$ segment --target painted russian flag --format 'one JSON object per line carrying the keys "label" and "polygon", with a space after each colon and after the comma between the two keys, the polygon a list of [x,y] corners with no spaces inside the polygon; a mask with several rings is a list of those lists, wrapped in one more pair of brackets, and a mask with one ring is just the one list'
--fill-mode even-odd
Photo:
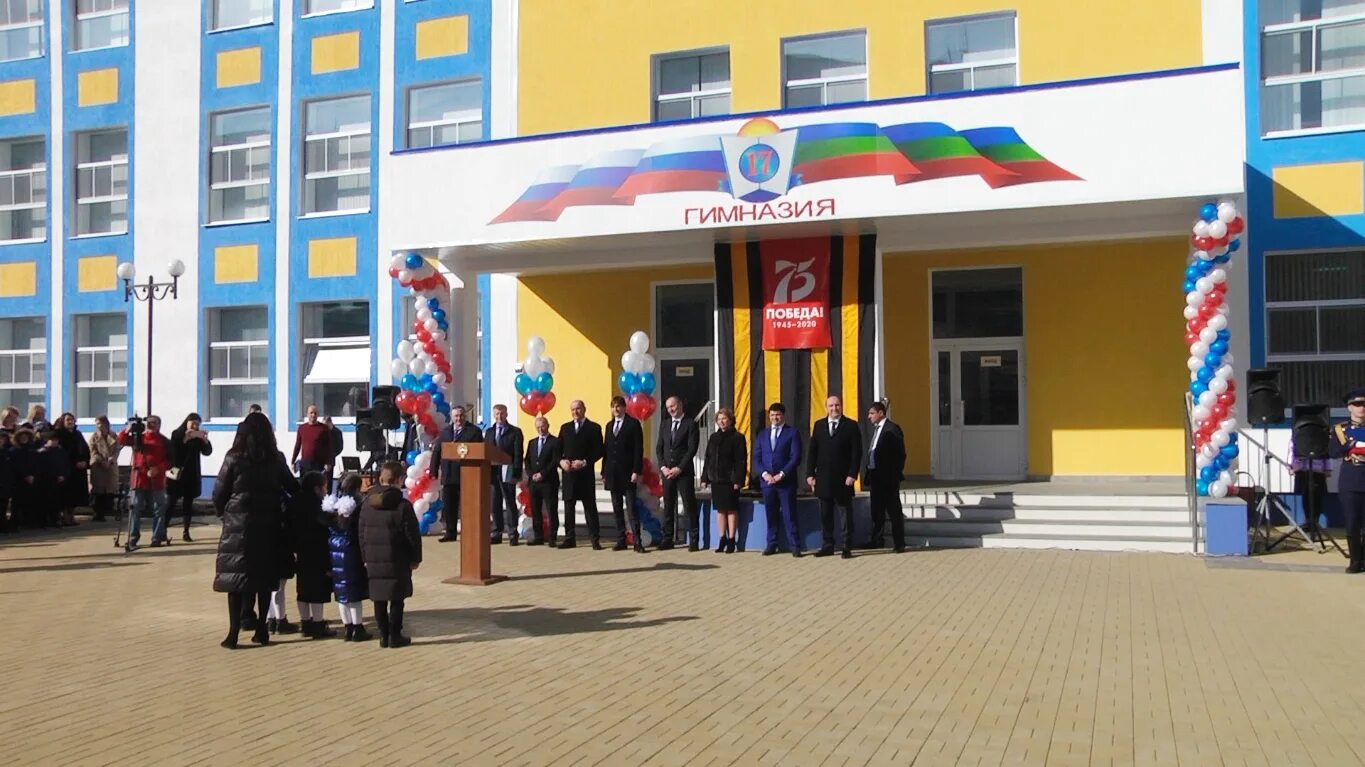
{"label": "painted russian flag", "polygon": [[552,221],[558,218],[558,213],[551,215],[544,212],[544,206],[566,188],[580,168],[578,165],[554,166],[542,172],[535,181],[516,201],[490,222],[492,224],[527,221]]}
{"label": "painted russian flag", "polygon": [[554,220],[568,207],[589,205],[633,205],[634,197],[615,196],[618,189],[634,171],[645,150],[632,149],[607,152],[598,154],[580,168],[566,186],[547,202],[542,210]]}
{"label": "painted russian flag", "polygon": [[685,191],[723,191],[727,178],[725,163],[720,137],[716,135],[659,142],[647,149],[630,175],[615,193],[617,198],[633,198],[639,195]]}
{"label": "painted russian flag", "polygon": [[804,126],[798,129],[793,171],[795,175],[792,185],[815,183],[828,180],[867,176],[892,175],[898,185],[918,178],[920,171],[896,147],[876,123],[832,123],[820,125]]}
{"label": "painted russian flag", "polygon": [[1045,181],[1081,180],[1079,177],[1049,161],[1023,141],[1014,129],[1006,127],[993,127],[962,131],[961,135],[984,157],[1018,175],[1011,177],[985,178],[992,189],[1010,185]]}
{"label": "painted russian flag", "polygon": [[972,144],[958,132],[946,124],[934,122],[888,125],[883,131],[896,148],[910,160],[922,173],[916,180],[924,180],[971,175],[979,175],[994,187],[993,179],[1007,179],[1019,175],[982,156]]}

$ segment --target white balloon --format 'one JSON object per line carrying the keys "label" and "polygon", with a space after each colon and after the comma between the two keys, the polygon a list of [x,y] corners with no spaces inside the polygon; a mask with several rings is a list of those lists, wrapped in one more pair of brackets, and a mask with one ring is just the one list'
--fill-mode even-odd
{"label": "white balloon", "polygon": [[1191,320],[1198,316],[1198,311],[1195,307],[1187,306],[1183,311],[1184,319]]}
{"label": "white balloon", "polygon": [[419,466],[414,464],[407,468],[406,473],[407,478],[414,480],[421,474],[421,470]]}
{"label": "white balloon", "polygon": [[1218,220],[1224,223],[1231,223],[1237,216],[1237,209],[1235,204],[1229,201],[1225,201],[1218,204]]}
{"label": "white balloon", "polygon": [[433,316],[430,310],[424,307],[425,308],[418,309],[415,314],[417,320],[424,323]]}
{"label": "white balloon", "polygon": [[1228,276],[1226,270],[1222,268],[1216,268],[1210,272],[1209,277],[1214,284],[1221,284],[1226,282]]}
{"label": "white balloon", "polygon": [[436,319],[432,318],[427,318],[424,323],[424,327],[430,332],[439,329],[439,323]]}
{"label": "white balloon", "polygon": [[1225,363],[1219,367],[1216,372],[1216,377],[1225,380],[1231,379],[1234,375],[1234,371],[1231,365]]}
{"label": "white balloon", "polygon": [[1200,469],[1213,463],[1213,459],[1200,452],[1196,457],[1196,467]]}
{"label": "white balloon", "polygon": [[440,329],[439,330],[439,325],[437,330],[430,333],[431,340],[438,344],[445,341],[447,336],[445,331]]}
{"label": "white balloon", "polygon": [[1207,251],[1201,250],[1194,251],[1194,256],[1202,260],[1210,260],[1213,258],[1212,254]]}
{"label": "white balloon", "polygon": [[644,356],[641,352],[627,351],[622,355],[621,362],[623,371],[639,375],[644,372]]}
{"label": "white balloon", "polygon": [[413,508],[417,515],[423,515],[429,508],[429,502],[424,498],[418,500],[413,504]]}
{"label": "white balloon", "polygon": [[1188,306],[1199,307],[1204,301],[1204,296],[1197,291],[1192,291],[1187,294],[1186,301]]}
{"label": "white balloon", "polygon": [[533,379],[537,377],[541,372],[545,372],[544,361],[538,357],[532,357],[527,359],[524,365],[524,372]]}
{"label": "white balloon", "polygon": [[1227,392],[1227,383],[1225,379],[1215,378],[1208,384],[1208,390],[1213,392],[1216,394],[1221,394]]}
{"label": "white balloon", "polygon": [[1196,291],[1201,294],[1207,294],[1213,289],[1214,283],[1207,277],[1200,277],[1195,283]]}
{"label": "white balloon", "polygon": [[537,335],[530,337],[527,344],[528,357],[533,358],[541,357],[545,350],[545,340],[541,337]]}
{"label": "white balloon", "polygon": [[648,351],[650,342],[648,335],[642,331],[637,330],[629,337],[629,349],[642,355]]}
{"label": "white balloon", "polygon": [[1217,396],[1210,392],[1205,391],[1198,397],[1198,404],[1208,408],[1211,408],[1216,402]]}
{"label": "white balloon", "polygon": [[1223,361],[1225,365],[1235,366],[1235,360],[1231,352],[1223,354]]}
{"label": "white balloon", "polygon": [[1211,415],[1211,409],[1203,405],[1198,405],[1192,409],[1192,415],[1196,422],[1205,420]]}
{"label": "white balloon", "polygon": [[413,277],[412,272],[407,269],[401,269],[398,274],[398,279],[401,285],[406,285],[412,281]]}
{"label": "white balloon", "polygon": [[1226,236],[1228,232],[1227,223],[1220,220],[1216,220],[1208,224],[1208,235],[1215,239],[1220,239]]}
{"label": "white balloon", "polygon": [[1197,371],[1192,371],[1190,374],[1190,379],[1192,382],[1198,380],[1198,375]]}
{"label": "white balloon", "polygon": [[1209,348],[1209,344],[1200,340],[1191,345],[1190,350],[1191,355],[1202,359],[1204,357],[1208,354]]}
{"label": "white balloon", "polygon": [[1214,331],[1216,336],[1216,332],[1227,328],[1228,322],[1226,316],[1221,314],[1217,314],[1209,319],[1205,329]]}
{"label": "white balloon", "polygon": [[415,349],[413,344],[410,340],[404,339],[398,343],[396,349],[399,359],[406,363],[411,361],[414,357],[415,353]]}
{"label": "white balloon", "polygon": [[1200,237],[1209,236],[1209,223],[1201,219],[1194,222],[1192,229],[1195,237]]}
{"label": "white balloon", "polygon": [[1191,356],[1187,361],[1187,368],[1191,371],[1196,371],[1203,367],[1204,363],[1203,359],[1193,356]]}
{"label": "white balloon", "polygon": [[1209,495],[1213,497],[1220,498],[1225,497],[1228,493],[1228,484],[1221,481],[1216,481],[1209,485]]}
{"label": "white balloon", "polygon": [[427,372],[427,364],[425,360],[414,357],[409,363],[409,372],[415,376],[419,377],[423,375]]}
{"label": "white balloon", "polygon": [[447,377],[444,373],[438,372],[433,375],[432,381],[439,387],[444,387],[447,382]]}
{"label": "white balloon", "polygon": [[420,452],[416,460],[416,466],[426,468],[424,467],[429,467],[431,460],[431,452],[424,452]]}
{"label": "white balloon", "polygon": [[552,357],[548,356],[544,356],[541,360],[543,364],[543,371],[548,373],[553,376],[555,372],[555,363]]}
{"label": "white balloon", "polygon": [[1200,341],[1206,344],[1212,344],[1217,338],[1217,331],[1206,326],[1200,333],[1199,336]]}
{"label": "white balloon", "polygon": [[407,365],[403,360],[394,358],[391,362],[390,371],[392,378],[401,378],[407,371]]}
{"label": "white balloon", "polygon": [[1205,443],[1200,449],[1201,454],[1206,456],[1211,459],[1217,456],[1219,449],[1210,443]]}
{"label": "white balloon", "polygon": [[1226,255],[1229,251],[1228,246],[1218,246],[1212,251],[1211,255],[1216,258]]}
{"label": "white balloon", "polygon": [[654,373],[656,369],[656,361],[651,354],[645,353],[643,356],[643,368],[641,372],[648,373]]}
{"label": "white balloon", "polygon": [[1221,448],[1229,444],[1230,440],[1228,434],[1222,431],[1217,431],[1211,436],[1210,441],[1218,447]]}
{"label": "white balloon", "polygon": [[390,269],[395,269],[402,270],[405,265],[406,257],[401,254],[396,254],[391,258],[390,265]]}
{"label": "white balloon", "polygon": [[1218,480],[1228,485],[1229,491],[1236,486],[1235,478],[1231,471],[1225,470],[1220,472]]}

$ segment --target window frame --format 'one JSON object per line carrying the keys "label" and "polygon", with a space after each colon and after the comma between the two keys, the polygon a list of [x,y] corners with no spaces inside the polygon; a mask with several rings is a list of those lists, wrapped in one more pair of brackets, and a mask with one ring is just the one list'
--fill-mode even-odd
{"label": "window frame", "polygon": [[[413,85],[405,89],[404,96],[404,115],[403,144],[406,149],[425,149],[455,146],[463,146],[484,141],[486,122],[485,117],[484,84],[482,75]],[[478,121],[480,138],[469,142],[463,142],[458,139],[459,128],[475,121],[447,120],[424,121],[415,125],[412,119],[413,94],[417,91],[459,85],[476,85],[479,93]],[[453,143],[436,143],[434,139],[434,129],[445,126],[456,126],[457,140]],[[411,134],[414,129],[432,129],[432,143],[421,146],[414,146],[411,139]]]}
{"label": "window frame", "polygon": [[[330,379],[322,381],[308,381],[311,367],[299,363],[296,377],[298,417],[302,418],[309,404],[318,404],[322,409],[324,404],[310,402],[306,392],[309,385],[348,384],[361,385],[365,403],[364,407],[368,407],[375,356],[375,350],[371,335],[359,336],[314,336],[306,335],[309,324],[308,311],[323,311],[328,305],[361,304],[366,305],[367,319],[372,323],[374,318],[375,304],[368,297],[357,298],[341,298],[322,301],[312,301],[299,304],[297,337],[301,351],[300,362],[309,358],[309,347],[341,349],[365,348],[370,356],[370,369],[364,370],[364,379]],[[335,423],[354,423],[355,416],[342,416],[324,412],[324,416],[331,415]]]}
{"label": "window frame", "polygon": [[[660,90],[662,79],[662,67],[665,62],[686,59],[697,59],[722,53],[726,56],[728,72],[731,63],[730,48],[727,44],[712,47],[656,54],[651,57],[651,108],[652,122],[663,122],[659,116],[661,104],[689,102],[691,109],[691,117],[665,121],[672,122],[703,117],[700,113],[700,100],[723,95],[727,97],[728,107],[724,114],[733,114],[733,71],[727,74],[727,87],[723,89],[700,89],[701,83],[697,84],[699,89],[683,94],[661,95]],[[700,61],[697,66],[700,72]]]}
{"label": "window frame", "polygon": [[[131,43],[132,31],[131,4],[130,0],[109,0],[114,3],[123,3],[123,7],[119,9],[92,11],[83,13],[79,11],[80,0],[74,0],[72,7],[72,51],[76,52],[111,49],[121,47],[128,47]],[[106,45],[83,47],[81,43],[81,22],[96,19],[109,18],[122,15],[127,19],[125,38],[123,42]]]}
{"label": "window frame", "polygon": [[[75,205],[73,221],[73,238],[112,236],[127,234],[129,230],[129,220],[131,212],[128,208],[132,180],[129,167],[128,132],[127,127],[112,127],[79,132],[74,135],[76,150],[72,193]],[[120,202],[125,203],[122,229],[97,232],[81,230],[81,211],[83,206]],[[102,134],[111,134],[121,132],[124,138],[123,145],[122,160],[80,161],[82,141],[88,142],[91,137]],[[110,195],[98,195],[86,198],[80,197],[80,176],[82,171],[97,170],[103,168],[110,168]],[[113,194],[113,173],[120,165],[125,169],[125,192],[121,195]]]}
{"label": "window frame", "polygon": [[[80,394],[82,390],[102,389],[112,393],[122,391],[126,416],[133,411],[128,382],[128,375],[132,366],[130,333],[127,327],[127,315],[123,312],[92,312],[73,315],[72,373],[71,377],[73,409],[80,410]],[[88,343],[88,325],[93,318],[117,318],[123,322],[124,345],[105,344],[99,345]],[[95,377],[96,362],[100,355],[107,355],[106,372],[112,373],[115,353],[123,352],[124,376],[122,380],[110,377],[102,378]],[[85,380],[81,378],[82,360],[87,354],[91,359],[91,377]],[[90,422],[101,413],[84,415],[77,414],[79,421]],[[106,414],[113,420],[117,421],[117,416]]]}
{"label": "window frame", "polygon": [[[1021,83],[1019,51],[1020,47],[1018,14],[1017,10],[1009,10],[938,19],[926,20],[924,44],[925,56],[925,91],[927,95],[937,95],[976,92],[975,81],[975,70],[981,68],[1000,67],[1008,64],[1014,66],[1015,77],[1013,85],[996,87],[1016,87]],[[929,35],[934,28],[941,28],[961,24],[1005,18],[1012,20],[1014,52],[1013,58],[1002,58],[956,64],[947,64],[935,65],[929,60]],[[969,87],[963,90],[947,91],[934,91],[932,87],[933,75],[937,73],[958,72],[964,71],[968,74]]]}
{"label": "window frame", "polygon": [[[359,214],[369,213],[373,208],[374,181],[373,177],[375,144],[374,119],[374,98],[372,93],[351,93],[307,100],[301,105],[302,123],[302,154],[300,160],[300,192],[299,209],[301,218]],[[307,115],[309,106],[323,103],[353,100],[362,98],[366,101],[367,130],[363,133],[355,131],[337,131],[310,136]],[[309,205],[309,194],[310,182],[351,176],[366,177],[368,181],[364,207],[318,210]],[[369,149],[366,167],[359,171],[349,167],[340,171],[309,171],[309,145],[313,142],[322,142],[325,158],[327,142],[343,137],[348,140],[347,166],[351,163],[350,141],[362,135],[367,137]]]}
{"label": "window frame", "polygon": [[[205,209],[205,224],[210,225],[221,225],[270,221],[270,209],[273,203],[273,179],[275,168],[273,148],[274,136],[273,109],[268,105],[255,105],[246,107],[209,112],[207,128],[207,166],[205,176],[207,197]],[[226,115],[264,110],[269,122],[266,140],[219,146],[214,146],[215,120]],[[220,191],[255,186],[266,187],[266,216],[238,218],[214,218],[214,193]],[[264,179],[247,179],[239,181],[214,181],[214,155],[221,153],[229,155],[228,166],[231,175],[231,152],[244,150],[248,159],[246,167],[250,167],[251,152],[258,149],[266,149],[268,166]]]}
{"label": "window frame", "polygon": [[[237,386],[260,386],[266,388],[267,398],[270,394],[270,379],[271,363],[269,359],[269,351],[272,341],[269,306],[264,304],[210,307],[206,310],[207,344],[204,349],[204,381],[208,398],[208,421],[224,421],[237,420],[241,414],[216,415],[217,395],[214,390]],[[268,353],[263,377],[234,377],[214,378],[213,356],[217,350],[243,348],[248,350],[248,372],[254,373],[250,361],[250,349],[265,348]],[[221,312],[239,310],[258,310],[264,313],[265,325],[265,338],[253,341],[225,341],[217,340],[221,335]],[[229,353],[228,361],[229,373],[231,372],[231,358]],[[266,407],[267,403],[259,403]]]}
{"label": "window frame", "polygon": [[[870,61],[867,28],[854,28],[808,35],[801,35],[781,38],[779,46],[781,81],[781,101],[783,110],[799,108],[813,109],[831,106],[828,100],[828,85],[863,81],[865,95],[862,102],[836,102],[840,104],[865,103],[870,100]],[[789,43],[803,42],[861,35],[863,40],[864,62],[864,69],[861,76],[845,75],[827,78],[812,78],[800,80],[789,80],[786,48]],[[790,107],[789,102],[789,90],[794,87],[809,87],[817,84],[821,85],[821,104],[802,107]]]}
{"label": "window frame", "polygon": [[46,6],[40,1],[38,6],[40,18],[36,22],[30,19],[21,23],[9,21],[0,24],[0,32],[7,32],[19,30],[37,28],[39,32],[38,39],[38,49],[36,54],[29,56],[13,58],[0,58],[0,62],[26,61],[44,57],[47,53],[46,42]]}
{"label": "window frame", "polygon": [[[0,392],[25,392],[37,390],[42,391],[46,394],[50,374],[48,363],[48,351],[47,344],[37,347],[18,348],[11,346],[0,349],[0,367],[8,365],[11,378],[16,378],[17,360],[22,357],[28,358],[28,379],[24,381],[15,380],[8,383],[0,382]],[[0,323],[12,323],[18,321],[37,321],[42,325],[40,337],[49,337],[49,325],[48,318],[44,316],[15,316],[0,318]],[[35,357],[41,359],[42,374],[34,378]],[[9,396],[4,396],[6,400],[13,399]]]}
{"label": "window frame", "polygon": [[[1326,27],[1345,26],[1365,23],[1365,11],[1358,13],[1265,25],[1261,27],[1258,38],[1260,77],[1260,113],[1256,116],[1260,123],[1262,137],[1266,138],[1348,132],[1365,128],[1365,120],[1339,125],[1269,130],[1264,128],[1265,118],[1266,90],[1273,87],[1299,85],[1365,77],[1365,66],[1327,72],[1318,71],[1321,30]],[[1266,77],[1266,42],[1268,37],[1301,33],[1306,31],[1311,32],[1311,57],[1313,72]]]}
{"label": "window frame", "polygon": [[[1274,368],[1279,363],[1318,362],[1355,362],[1362,358],[1362,352],[1321,352],[1321,310],[1325,308],[1356,307],[1365,308],[1365,298],[1285,301],[1272,301],[1264,291],[1262,297],[1262,323],[1263,330],[1262,349],[1266,366]],[[1314,309],[1314,342],[1319,351],[1275,353],[1271,348],[1271,313],[1276,310]],[[1333,254],[1358,254],[1365,260],[1365,248],[1331,248],[1327,249],[1270,251],[1263,254],[1266,260],[1278,257],[1288,257]],[[1330,403],[1333,417],[1344,417],[1346,410],[1342,402],[1334,400]]]}
{"label": "window frame", "polygon": [[220,4],[226,1],[231,3],[231,0],[212,0],[209,10],[208,19],[208,32],[211,33],[271,25],[275,22],[274,15],[275,11],[273,0],[265,0],[268,8],[268,16],[263,20],[226,26],[220,25],[218,20]]}
{"label": "window frame", "polygon": [[356,0],[364,4],[356,7],[326,10],[320,11],[312,11],[311,7],[313,0],[303,0],[300,4],[300,18],[307,18],[325,16],[344,13],[356,12],[375,9],[375,0]]}
{"label": "window frame", "polygon": [[[50,185],[48,175],[48,157],[49,145],[45,136],[26,136],[0,140],[0,146],[41,142],[43,147],[43,159],[41,167],[14,169],[0,169],[0,186],[8,179],[11,184],[11,200],[15,197],[12,184],[14,179],[22,175],[29,175],[29,202],[0,204],[0,217],[25,210],[37,210],[43,212],[43,236],[34,237],[7,239],[0,237],[0,244],[21,244],[46,242],[50,234],[50,220],[47,209],[49,202]],[[37,187],[32,181],[39,173],[42,177],[43,200],[37,203],[33,203],[33,190]]]}

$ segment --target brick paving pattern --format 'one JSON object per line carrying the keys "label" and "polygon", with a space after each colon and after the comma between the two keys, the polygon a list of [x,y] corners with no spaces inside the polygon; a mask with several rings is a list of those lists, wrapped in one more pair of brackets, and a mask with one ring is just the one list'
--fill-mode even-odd
{"label": "brick paving pattern", "polygon": [[457,572],[457,547],[429,539],[406,622],[415,645],[399,650],[290,636],[266,648],[219,649],[226,626],[226,599],[210,591],[216,527],[195,526],[199,542],[125,555],[112,548],[112,528],[87,524],[70,534],[0,538],[0,680],[0,764],[328,764],[989,765],[1347,765],[1365,762],[1365,652],[1365,578],[1340,575],[1339,557],[1301,554],[1295,567],[1225,566],[1181,555],[979,550],[867,553],[849,561],[749,554],[596,552],[497,547],[493,569],[514,579],[481,590],[440,583]]}

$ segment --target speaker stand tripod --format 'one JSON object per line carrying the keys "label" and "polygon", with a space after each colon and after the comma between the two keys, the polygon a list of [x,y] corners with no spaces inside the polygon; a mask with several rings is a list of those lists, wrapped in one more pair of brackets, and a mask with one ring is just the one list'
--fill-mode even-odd
{"label": "speaker stand tripod", "polygon": [[[1272,495],[1267,488],[1271,467],[1271,457],[1268,438],[1268,425],[1262,424],[1262,433],[1263,471],[1260,478],[1262,493],[1256,504],[1256,525],[1252,548],[1252,553],[1269,553],[1288,539],[1298,534],[1308,546],[1316,546],[1318,553],[1325,553],[1328,549],[1321,536],[1325,536],[1340,553],[1341,548],[1326,529],[1319,527],[1320,537],[1314,539],[1295,520],[1289,510],[1280,505],[1280,510],[1292,529],[1276,538],[1272,539],[1275,529],[1271,519],[1272,504],[1279,505],[1277,501],[1272,501]],[[1313,487],[1309,492],[1316,492]]]}

